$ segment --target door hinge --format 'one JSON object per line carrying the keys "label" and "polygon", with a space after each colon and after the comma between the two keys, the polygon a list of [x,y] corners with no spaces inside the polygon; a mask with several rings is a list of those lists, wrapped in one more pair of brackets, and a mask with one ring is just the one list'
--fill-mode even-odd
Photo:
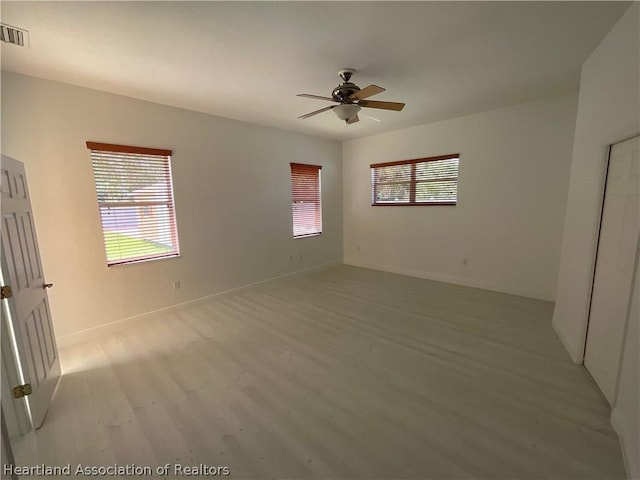
{"label": "door hinge", "polygon": [[12,296],[12,291],[11,286],[7,285],[5,286],[1,286],[0,289],[0,296],[1,296],[0,300],[13,297]]}
{"label": "door hinge", "polygon": [[12,393],[14,398],[18,399],[28,395],[32,394],[32,389],[31,385],[28,383],[26,384],[17,386],[12,388]]}

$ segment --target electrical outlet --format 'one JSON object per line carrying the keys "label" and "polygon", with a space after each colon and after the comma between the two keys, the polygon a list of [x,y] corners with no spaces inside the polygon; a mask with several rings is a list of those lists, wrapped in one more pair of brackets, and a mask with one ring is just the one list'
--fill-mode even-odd
{"label": "electrical outlet", "polygon": [[180,282],[179,280],[175,280],[173,283],[173,290],[177,290],[180,289]]}

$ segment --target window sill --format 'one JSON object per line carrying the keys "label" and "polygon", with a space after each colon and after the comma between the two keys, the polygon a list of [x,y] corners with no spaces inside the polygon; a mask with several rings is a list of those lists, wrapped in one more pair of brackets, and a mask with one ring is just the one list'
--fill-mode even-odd
{"label": "window sill", "polygon": [[313,237],[319,236],[323,233],[321,232],[317,232],[319,233],[314,233],[301,235],[293,236],[294,239],[299,239]]}
{"label": "window sill", "polygon": [[144,263],[161,260],[174,259],[179,258],[181,254],[173,254],[169,255],[146,258],[131,260],[126,260],[118,262],[112,263],[107,263],[107,267],[110,268],[115,267],[119,267]]}
{"label": "window sill", "polygon": [[399,203],[372,203],[371,206],[453,206],[457,205],[457,202],[417,202],[411,203],[407,202],[403,203],[397,202]]}

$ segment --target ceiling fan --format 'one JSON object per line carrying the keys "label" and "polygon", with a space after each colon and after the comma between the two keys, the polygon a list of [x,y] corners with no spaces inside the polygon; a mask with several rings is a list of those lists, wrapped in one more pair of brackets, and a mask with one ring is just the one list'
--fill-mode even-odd
{"label": "ceiling fan", "polygon": [[305,119],[328,110],[333,110],[339,118],[348,124],[352,124],[359,121],[358,113],[362,107],[399,111],[405,107],[405,103],[367,100],[367,98],[385,91],[385,89],[376,85],[370,85],[362,89],[350,81],[351,77],[355,71],[352,69],[344,69],[339,72],[339,76],[344,81],[332,91],[332,96],[328,97],[308,94],[298,94],[297,96],[301,97],[325,100],[338,103],[338,105],[332,105],[298,117],[300,119]]}

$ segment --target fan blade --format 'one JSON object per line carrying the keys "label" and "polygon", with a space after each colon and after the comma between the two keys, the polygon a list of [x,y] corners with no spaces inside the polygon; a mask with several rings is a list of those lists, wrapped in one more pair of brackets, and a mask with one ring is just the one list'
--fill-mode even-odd
{"label": "fan blade", "polygon": [[370,85],[352,94],[349,98],[352,100],[361,100],[382,92],[386,90],[385,89],[376,85]]}
{"label": "fan blade", "polygon": [[350,119],[346,122],[349,125],[358,122],[359,120],[358,114],[355,115],[355,116]]}
{"label": "fan blade", "polygon": [[331,101],[335,102],[336,100],[330,97],[321,96],[309,94],[299,94],[296,96],[301,97],[316,99]]}
{"label": "fan blade", "polygon": [[358,102],[358,105],[362,107],[383,109],[388,110],[400,111],[404,108],[405,104],[403,103],[395,102],[377,101],[363,100]]}
{"label": "fan blade", "polygon": [[309,113],[298,117],[300,119],[305,119],[315,115],[331,109],[335,108],[335,104],[331,106],[325,107],[323,108]]}

